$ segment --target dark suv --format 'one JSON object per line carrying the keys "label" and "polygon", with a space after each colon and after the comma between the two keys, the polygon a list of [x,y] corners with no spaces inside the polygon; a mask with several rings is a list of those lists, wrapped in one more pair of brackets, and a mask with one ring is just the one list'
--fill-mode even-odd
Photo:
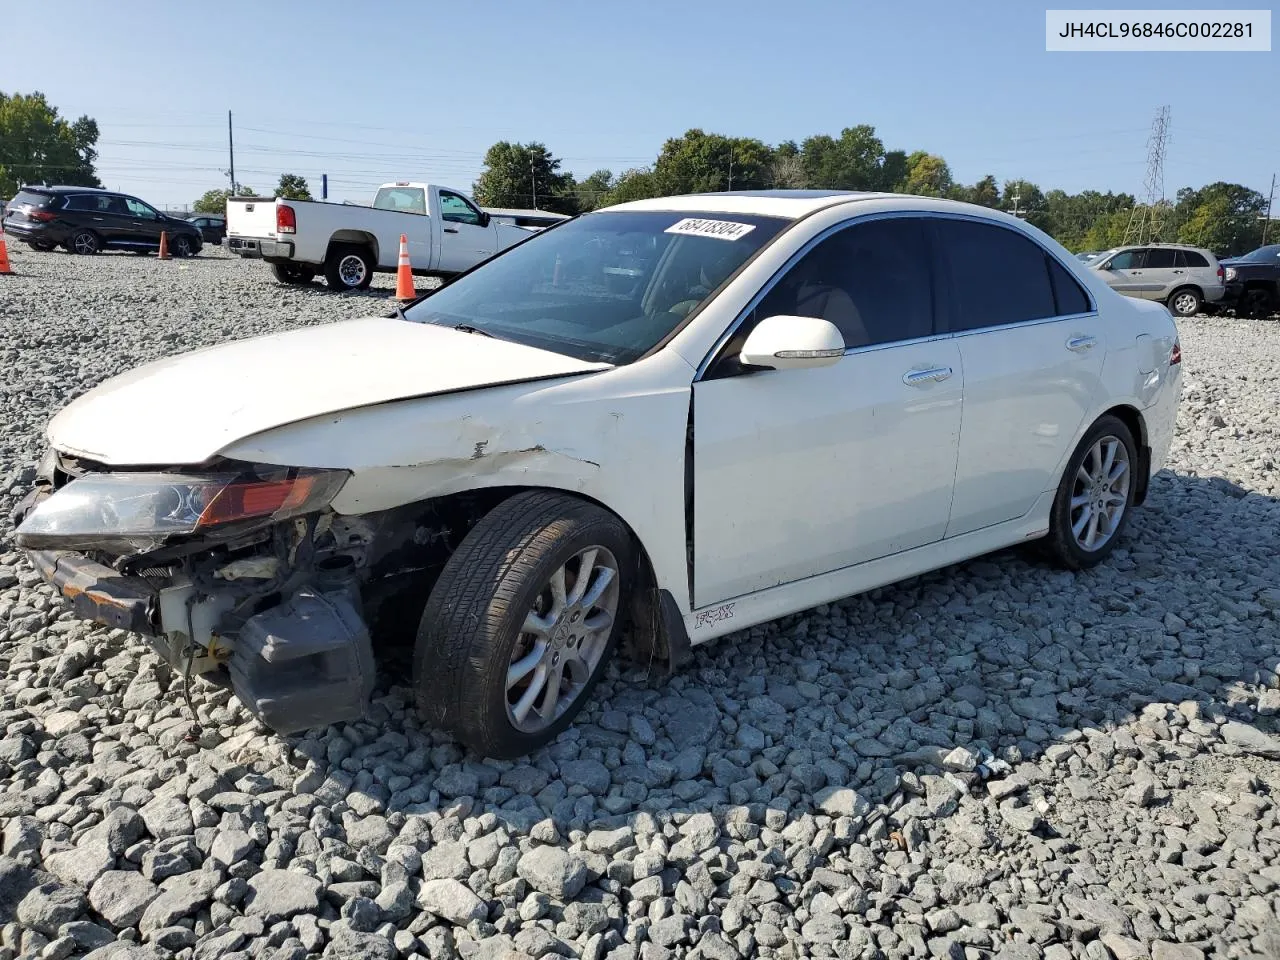
{"label": "dark suv", "polygon": [[1242,256],[1220,261],[1225,270],[1226,296],[1223,305],[1233,305],[1238,316],[1266,317],[1280,310],[1280,244],[1268,244]]}
{"label": "dark suv", "polygon": [[38,250],[53,250],[57,245],[77,254],[95,254],[105,249],[123,249],[144,253],[158,248],[162,231],[166,233],[169,252],[178,257],[194,255],[202,248],[203,239],[199,228],[184,220],[164,215],[148,204],[132,196],[100,189],[70,186],[25,186],[9,202],[3,224],[4,232]]}

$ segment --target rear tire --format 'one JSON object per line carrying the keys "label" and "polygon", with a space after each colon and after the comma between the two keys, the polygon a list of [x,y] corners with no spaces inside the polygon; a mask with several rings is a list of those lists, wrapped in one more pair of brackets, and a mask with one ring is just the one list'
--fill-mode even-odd
{"label": "rear tire", "polygon": [[368,248],[354,244],[333,244],[325,261],[324,269],[327,282],[330,288],[336,291],[344,291],[354,289],[367,289],[371,283],[376,265]]}
{"label": "rear tire", "polygon": [[[413,677],[420,712],[481,756],[512,759],[546,745],[570,725],[602,675],[618,639],[630,589],[633,549],[629,531],[616,517],[591,503],[558,493],[529,490],[503,501],[473,527],[443,568],[423,612],[415,646]],[[584,584],[578,589],[583,564],[589,565]]]}
{"label": "rear tire", "polygon": [[39,252],[49,252],[54,250],[57,244],[43,241],[29,241],[28,246],[32,249]]}
{"label": "rear tire", "polygon": [[81,255],[95,255],[101,252],[102,243],[97,234],[91,230],[78,230],[67,243],[67,248],[70,252]]}
{"label": "rear tire", "polygon": [[1068,463],[1051,508],[1050,529],[1042,545],[1055,564],[1073,570],[1085,569],[1101,563],[1115,548],[1129,520],[1139,483],[1136,472],[1140,465],[1136,444],[1128,426],[1116,416],[1104,415],[1085,434]]}
{"label": "rear tire", "polygon": [[271,265],[272,273],[278,282],[289,285],[307,285],[314,279],[315,273],[309,268],[290,263],[276,263]]}
{"label": "rear tire", "polygon": [[1184,318],[1194,316],[1201,311],[1203,300],[1198,290],[1188,287],[1183,287],[1172,292],[1166,302],[1169,309],[1175,316]]}

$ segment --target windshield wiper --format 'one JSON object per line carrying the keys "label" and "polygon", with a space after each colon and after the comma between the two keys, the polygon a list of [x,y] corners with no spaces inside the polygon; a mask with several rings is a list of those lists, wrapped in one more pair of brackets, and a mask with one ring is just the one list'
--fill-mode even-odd
{"label": "windshield wiper", "polygon": [[493,333],[468,324],[463,323],[452,326],[451,329],[465,333],[476,334],[491,338],[497,338]]}

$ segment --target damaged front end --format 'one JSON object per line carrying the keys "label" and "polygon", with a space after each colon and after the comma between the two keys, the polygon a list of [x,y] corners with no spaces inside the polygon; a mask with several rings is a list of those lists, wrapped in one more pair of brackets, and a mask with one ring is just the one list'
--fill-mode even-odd
{"label": "damaged front end", "polygon": [[362,716],[373,689],[373,652],[361,598],[374,537],[370,522],[334,514],[326,509],[349,475],[344,471],[261,466],[223,460],[203,467],[159,471],[113,468],[51,453],[42,466],[36,486],[15,511],[16,539],[35,567],[84,618],[144,635],[158,654],[183,675],[201,674],[230,686],[240,701],[272,728],[284,734]]}

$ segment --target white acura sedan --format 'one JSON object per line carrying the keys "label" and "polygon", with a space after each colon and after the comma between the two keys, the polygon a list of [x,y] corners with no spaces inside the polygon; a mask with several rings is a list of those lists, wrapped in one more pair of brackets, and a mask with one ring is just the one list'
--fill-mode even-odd
{"label": "white acura sedan", "polygon": [[394,314],[244,340],[156,362],[106,382],[68,405],[51,423],[43,477],[20,509],[18,539],[36,566],[85,617],[141,633],[178,670],[222,680],[265,722],[283,733],[361,716],[374,684],[374,646],[413,651],[412,679],[423,715],[486,756],[515,757],[548,742],[571,722],[604,669],[628,617],[644,654],[680,664],[692,646],[739,629],[1014,544],[1040,541],[1062,566],[1082,569],[1107,558],[1168,452],[1181,388],[1177,330],[1165,306],[1120,296],[1056,242],[1022,221],[981,207],[905,195],[783,190],[674,197],[627,203],[570,220],[529,238]]}

